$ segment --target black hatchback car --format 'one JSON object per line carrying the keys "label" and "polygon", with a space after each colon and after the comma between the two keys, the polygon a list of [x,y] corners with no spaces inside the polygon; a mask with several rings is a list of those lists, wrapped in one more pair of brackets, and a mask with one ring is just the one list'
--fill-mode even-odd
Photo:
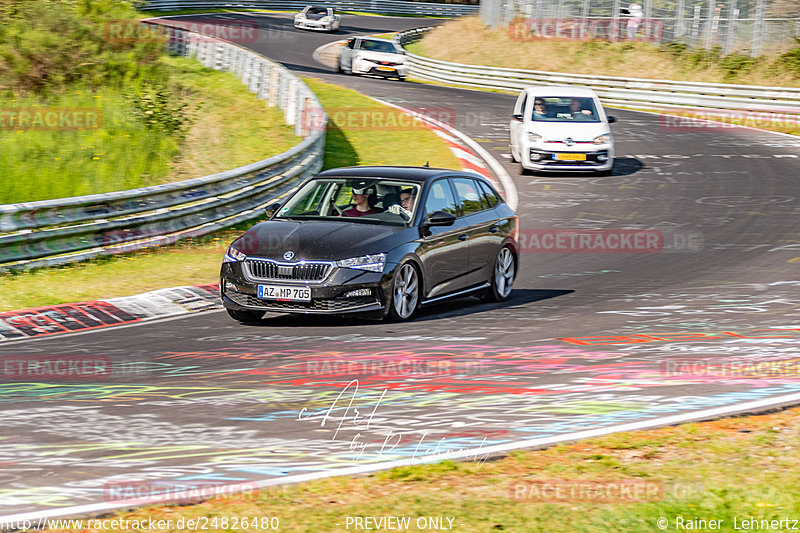
{"label": "black hatchback car", "polygon": [[502,301],[509,297],[518,267],[518,218],[486,179],[470,173],[424,167],[397,167],[367,166],[326,170],[302,184],[282,205],[275,204],[269,207],[270,219],[256,225],[231,243],[222,264],[220,290],[223,303],[231,317],[246,324],[259,321],[265,312],[338,314],[355,313],[376,318],[409,319],[419,306],[471,293],[487,300]]}

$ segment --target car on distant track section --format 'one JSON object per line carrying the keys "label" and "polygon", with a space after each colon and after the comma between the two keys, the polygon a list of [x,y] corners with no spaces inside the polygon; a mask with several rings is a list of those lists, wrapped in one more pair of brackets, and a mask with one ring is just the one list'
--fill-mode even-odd
{"label": "car on distant track section", "polygon": [[220,286],[221,301],[231,317],[243,323],[256,323],[268,312],[303,314],[358,314],[368,318],[408,320],[419,307],[452,297],[474,295],[488,301],[503,301],[509,297],[518,271],[518,218],[486,178],[468,172],[424,167],[365,166],[326,170],[305,182],[283,203],[268,206],[269,220],[259,223],[231,243],[222,262]]}
{"label": "car on distant track section", "polygon": [[383,39],[368,37],[353,37],[347,41],[340,51],[337,70],[342,73],[382,76],[386,78],[396,78],[402,81],[406,79],[408,69],[406,61],[406,55],[404,50],[394,42]]}
{"label": "car on distant track section", "polygon": [[341,16],[334,13],[333,8],[310,5],[304,8],[301,12],[294,15],[294,27],[300,29],[314,30],[318,31],[335,32],[339,30],[341,26]]}
{"label": "car on distant track section", "polygon": [[609,125],[617,120],[612,116],[607,116],[598,96],[591,89],[572,87],[536,86],[524,89],[517,98],[510,123],[510,152],[513,161],[520,163],[523,169],[538,171],[589,171],[601,174],[610,174],[614,163],[614,140]]}

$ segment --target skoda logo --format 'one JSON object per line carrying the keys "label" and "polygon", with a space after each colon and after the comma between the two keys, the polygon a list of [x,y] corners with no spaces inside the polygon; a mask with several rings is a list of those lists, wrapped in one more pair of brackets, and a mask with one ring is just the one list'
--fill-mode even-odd
{"label": "skoda logo", "polygon": [[293,251],[286,251],[283,255],[283,259],[288,261],[292,259],[293,259],[294,255],[295,255]]}
{"label": "skoda logo", "polygon": [[567,138],[563,141],[565,145],[570,146],[571,146],[575,144],[575,141],[571,138]]}

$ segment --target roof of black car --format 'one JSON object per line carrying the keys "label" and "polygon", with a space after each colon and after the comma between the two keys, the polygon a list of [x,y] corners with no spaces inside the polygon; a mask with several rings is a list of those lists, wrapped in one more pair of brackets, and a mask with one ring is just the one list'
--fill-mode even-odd
{"label": "roof of black car", "polygon": [[322,172],[317,176],[335,176],[358,177],[381,178],[400,179],[424,182],[438,177],[458,175],[475,177],[477,175],[456,170],[430,167],[394,166],[358,166],[356,167],[347,167],[331,169]]}

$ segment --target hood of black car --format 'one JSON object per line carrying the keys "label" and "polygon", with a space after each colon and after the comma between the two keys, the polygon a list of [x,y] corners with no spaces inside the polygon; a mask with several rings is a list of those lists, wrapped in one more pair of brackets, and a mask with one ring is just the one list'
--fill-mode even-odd
{"label": "hood of black car", "polygon": [[305,260],[337,260],[375,253],[387,252],[401,243],[404,237],[398,235],[410,229],[405,227],[380,225],[345,221],[312,221],[274,220],[260,223],[249,230],[233,243],[234,247],[248,256],[258,257],[290,262]]}

